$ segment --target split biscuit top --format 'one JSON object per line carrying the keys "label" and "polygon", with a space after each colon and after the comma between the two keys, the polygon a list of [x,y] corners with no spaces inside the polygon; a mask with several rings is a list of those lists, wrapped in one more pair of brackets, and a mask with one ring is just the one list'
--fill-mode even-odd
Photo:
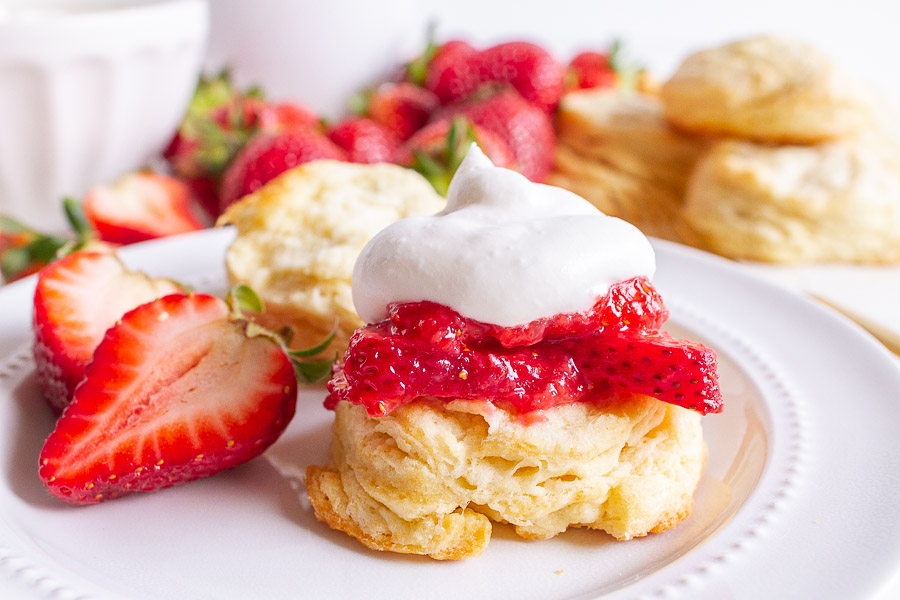
{"label": "split biscuit top", "polygon": [[811,143],[855,135],[873,125],[872,93],[831,61],[825,54],[807,43],[770,36],[740,41],[694,53],[688,57],[661,90],[666,116],[676,126],[695,132],[717,134],[781,143]]}
{"label": "split biscuit top", "polygon": [[705,248],[730,258],[777,262],[844,262],[887,263],[900,261],[900,154],[896,146],[869,139],[831,142],[809,146],[766,146],[744,141],[730,140],[719,143],[698,164],[689,184],[684,209],[684,221],[697,235]]}
{"label": "split biscuit top", "polygon": [[443,209],[445,202],[422,176],[411,170],[391,164],[366,165],[324,160],[303,164],[283,174],[257,191],[231,206],[219,220],[219,224],[234,224],[238,234],[226,253],[226,267],[231,283],[246,283],[256,290],[267,306],[263,322],[274,329],[288,324],[295,328],[294,347],[309,347],[321,341],[338,324],[333,350],[343,351],[353,331],[364,324],[355,311],[351,291],[351,276],[356,259],[367,242],[384,227],[408,216],[433,214]]}

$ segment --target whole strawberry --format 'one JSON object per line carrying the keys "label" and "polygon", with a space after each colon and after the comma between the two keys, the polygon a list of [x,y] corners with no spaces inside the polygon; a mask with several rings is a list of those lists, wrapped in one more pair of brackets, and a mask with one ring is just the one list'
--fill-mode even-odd
{"label": "whole strawberry", "polygon": [[0,215],[0,282],[11,282],[35,273],[52,262],[74,252],[83,250],[112,251],[114,246],[97,239],[97,234],[85,216],[82,204],[78,200],[71,198],[64,198],[62,203],[64,212],[75,237],[44,233],[33,229],[13,219]]}
{"label": "whole strawberry", "polygon": [[481,84],[481,73],[478,65],[475,60],[479,52],[466,42],[458,40],[451,40],[438,47],[430,44],[424,58],[424,66],[419,69],[425,72],[421,80],[422,85],[436,95],[443,105],[463,99]]}
{"label": "whole strawberry", "polygon": [[112,184],[93,187],[87,194],[83,204],[86,217],[103,241],[118,244],[128,244],[202,229],[206,226],[195,211],[190,188],[179,179],[153,172],[146,171],[126,174]]}
{"label": "whole strawberry", "polygon": [[382,124],[370,118],[356,117],[350,117],[337,124],[329,133],[329,138],[338,146],[345,149],[349,162],[369,164],[385,162],[393,162],[400,145],[400,141],[392,131]]}
{"label": "whole strawberry", "polygon": [[586,51],[580,53],[573,58],[568,67],[566,77],[566,88],[571,89],[609,88],[616,86],[616,75],[610,63],[610,56],[606,53]]}
{"label": "whole strawberry", "polygon": [[152,279],[144,274],[128,271],[115,255],[109,253],[87,252],[75,252],[57,261],[40,271],[35,289],[33,311],[34,355],[38,384],[46,401],[58,415],[70,401],[75,388],[81,381],[95,349],[107,331],[123,314],[141,304],[163,295],[182,291],[178,285],[166,279]]}
{"label": "whole strawberry", "polygon": [[144,304],[125,314],[107,333],[99,345],[72,400],[41,450],[39,476],[52,495],[70,504],[92,504],[130,493],[154,491],[212,475],[258,456],[281,435],[295,413],[298,378],[303,372],[285,351],[281,340],[250,322],[234,306],[234,295],[228,303],[204,294],[173,294]]}
{"label": "whole strawberry", "polygon": [[458,102],[470,98],[484,88],[494,91],[503,87],[510,86],[529,102],[548,112],[555,110],[563,91],[565,70],[548,51],[537,45],[529,42],[516,41],[499,44],[478,52],[463,42],[449,42],[438,49],[428,65],[425,86],[436,94],[443,104]]}
{"label": "whole strawberry", "polygon": [[400,141],[405,141],[429,121],[432,114],[438,107],[440,103],[436,95],[423,87],[407,82],[385,83],[379,86],[368,95],[366,104],[363,109],[364,114],[391,130]]}
{"label": "whole strawberry", "polygon": [[517,41],[499,44],[484,50],[479,57],[482,81],[494,84],[508,83],[524,98],[529,102],[540,107],[549,113],[556,109],[564,89],[565,69],[547,50],[533,43]]}
{"label": "whole strawberry", "polygon": [[551,118],[544,110],[526,100],[514,90],[508,89],[483,99],[478,99],[447,107],[439,114],[443,116],[450,115],[461,115],[480,127],[492,131],[507,143],[512,153],[517,170],[533,181],[542,182],[549,173],[553,165],[556,145],[556,137]]}
{"label": "whole strawberry", "polygon": [[474,124],[462,117],[446,117],[424,127],[406,142],[397,154],[397,163],[414,169],[426,177],[438,193],[446,195],[450,181],[469,149],[472,143],[476,143],[497,167],[516,168],[515,157],[506,142],[498,135],[492,131]]}
{"label": "whole strawberry", "polygon": [[263,186],[267,182],[289,169],[312,160],[323,159],[347,160],[346,153],[323,134],[313,129],[301,129],[274,135],[262,134],[254,138],[240,151],[226,171],[222,180],[220,191],[220,212],[239,199]]}
{"label": "whole strawberry", "polygon": [[320,128],[319,119],[311,110],[294,103],[273,104],[264,100],[258,89],[238,90],[232,84],[226,72],[213,77],[201,78],[183,121],[164,154],[176,176],[186,181],[200,204],[213,216],[217,216],[219,203],[218,187],[224,171],[244,145],[255,135],[261,132],[272,134],[304,128]]}

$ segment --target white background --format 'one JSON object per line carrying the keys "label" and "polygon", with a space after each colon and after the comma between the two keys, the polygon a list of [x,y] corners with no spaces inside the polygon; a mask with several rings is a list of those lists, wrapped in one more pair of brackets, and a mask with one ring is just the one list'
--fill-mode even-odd
{"label": "white background", "polygon": [[824,2],[788,0],[760,0],[733,2],[703,0],[661,1],[599,1],[531,0],[492,2],[485,0],[428,1],[384,0],[377,2],[299,2],[284,0],[214,0],[209,66],[233,65],[240,79],[262,83],[274,98],[291,98],[306,102],[331,117],[343,111],[343,96],[412,55],[422,46],[428,21],[436,23],[438,40],[460,37],[480,44],[522,38],[545,44],[561,61],[570,58],[579,48],[602,48],[615,37],[625,40],[630,55],[644,63],[661,78],[667,76],[691,50],[747,36],[771,33],[784,34],[813,42],[866,81],[900,100],[900,4],[886,1]]}

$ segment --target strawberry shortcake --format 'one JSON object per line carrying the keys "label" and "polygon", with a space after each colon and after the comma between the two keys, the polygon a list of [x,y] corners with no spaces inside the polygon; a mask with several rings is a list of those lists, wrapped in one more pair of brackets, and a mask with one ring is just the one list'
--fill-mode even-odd
{"label": "strawberry shortcake", "polygon": [[518,173],[496,167],[473,145],[450,185],[447,208],[435,216],[406,218],[375,235],[358,258],[352,278],[354,306],[368,325],[356,331],[329,381],[326,405],[337,413],[328,464],[307,469],[308,494],[317,518],[374,549],[427,555],[437,559],[458,559],[480,554],[489,540],[493,522],[510,524],[520,536],[531,539],[552,537],[571,527],[592,527],[623,541],[670,528],[689,515],[706,458],[700,415],[722,410],[714,352],[700,344],[677,339],[659,330],[669,313],[651,282],[656,261],[648,239],[629,223],[604,215],[582,198],[564,190],[531,182]]}

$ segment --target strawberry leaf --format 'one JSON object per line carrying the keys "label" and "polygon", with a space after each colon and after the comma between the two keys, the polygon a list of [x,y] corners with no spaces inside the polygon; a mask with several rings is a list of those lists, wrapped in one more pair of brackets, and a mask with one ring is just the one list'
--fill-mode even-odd
{"label": "strawberry leaf", "polygon": [[227,296],[226,301],[230,309],[240,314],[244,312],[262,313],[265,309],[263,301],[251,287],[245,284],[237,284],[230,289]]}
{"label": "strawberry leaf", "polygon": [[336,333],[336,328],[334,328],[327,338],[320,343],[310,348],[300,350],[290,351],[289,354],[293,357],[307,357],[314,356],[325,350],[335,337]]}
{"label": "strawberry leaf", "polygon": [[308,385],[316,383],[325,379],[330,375],[332,366],[337,357],[327,360],[304,362],[292,361],[296,376],[299,383]]}

